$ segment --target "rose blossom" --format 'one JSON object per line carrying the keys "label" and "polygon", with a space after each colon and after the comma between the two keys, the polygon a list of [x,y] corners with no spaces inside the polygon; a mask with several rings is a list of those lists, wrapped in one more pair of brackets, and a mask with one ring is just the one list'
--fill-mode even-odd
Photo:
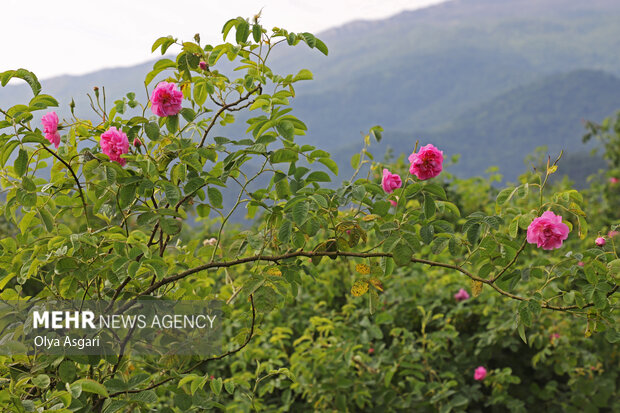
{"label": "rose blossom", "polygon": [[620,179],[616,177],[610,177],[609,180],[611,184],[618,184],[616,183],[620,182]]}
{"label": "rose blossom", "polygon": [[620,232],[613,230],[608,232],[608,237],[611,238],[612,238],[618,235]]}
{"label": "rose blossom", "polygon": [[551,211],[547,211],[542,214],[542,216],[534,219],[528,227],[527,232],[527,242],[538,245],[536,246],[545,250],[550,250],[562,247],[562,242],[568,237],[569,229],[567,225],[562,222],[562,216],[556,215]]}
{"label": "rose blossom", "polygon": [[577,264],[578,266],[583,267],[585,266],[583,265],[585,265],[583,261],[579,261]]}
{"label": "rose blossom", "polygon": [[466,300],[470,298],[469,294],[468,293],[465,289],[461,288],[455,295],[454,293],[454,299],[458,302]]}
{"label": "rose blossom", "polygon": [[481,366],[480,366],[476,368],[474,375],[474,379],[478,381],[480,381],[484,380],[487,374],[487,371],[485,367]]}
{"label": "rose blossom", "polygon": [[57,130],[58,128],[59,119],[56,113],[53,111],[44,115],[41,120],[44,128],[43,131],[47,140],[57,148],[59,147],[60,141],[60,135]]}
{"label": "rose blossom", "polygon": [[152,112],[158,116],[163,117],[176,115],[181,110],[183,95],[178,89],[174,83],[164,82],[160,82],[153,91],[151,97]]}
{"label": "rose blossom", "polygon": [[392,193],[396,189],[400,188],[402,185],[402,181],[399,175],[390,173],[387,169],[383,169],[382,186],[385,192]]}
{"label": "rose blossom", "polygon": [[596,238],[595,242],[597,246],[603,246],[607,243],[606,242],[605,238],[601,237],[597,237],[599,238]]}
{"label": "rose blossom", "polygon": [[412,153],[408,158],[411,164],[410,169],[410,173],[414,175],[421,180],[426,180],[435,177],[440,174],[442,170],[443,152],[439,150],[431,144],[421,147],[417,153]]}
{"label": "rose blossom", "polygon": [[368,354],[373,354],[375,350],[374,351],[374,347],[373,349],[372,347],[368,349]]}
{"label": "rose blossom", "polygon": [[124,166],[127,162],[120,155],[128,153],[129,145],[127,135],[115,127],[111,127],[101,135],[100,143],[101,149],[104,154],[108,155],[111,161],[115,161]]}

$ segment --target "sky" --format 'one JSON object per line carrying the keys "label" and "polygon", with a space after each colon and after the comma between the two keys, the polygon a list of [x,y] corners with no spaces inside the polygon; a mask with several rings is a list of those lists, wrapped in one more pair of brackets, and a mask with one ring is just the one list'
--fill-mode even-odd
{"label": "sky", "polygon": [[64,74],[82,74],[110,67],[131,66],[154,58],[150,51],[153,43],[160,36],[172,35],[180,39],[191,40],[196,33],[200,33],[202,42],[214,44],[221,42],[221,28],[228,19],[240,16],[251,17],[262,9],[261,23],[270,30],[275,25],[291,31],[306,31],[315,33],[359,19],[371,20],[385,18],[405,10],[410,10],[440,3],[446,0],[217,0],[105,0],[2,0],[2,22],[0,33],[2,40],[0,63],[0,72],[11,69],[26,68],[42,79]]}

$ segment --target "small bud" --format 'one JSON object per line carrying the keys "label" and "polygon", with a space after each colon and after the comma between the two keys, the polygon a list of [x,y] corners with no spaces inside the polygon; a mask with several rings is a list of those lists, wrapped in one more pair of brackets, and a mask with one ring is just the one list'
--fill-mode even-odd
{"label": "small bud", "polygon": [[372,347],[368,349],[368,354],[373,354],[375,350],[374,351],[374,347],[373,349]]}
{"label": "small bud", "polygon": [[583,265],[585,265],[583,261],[579,261],[577,264],[578,266],[583,267],[585,266]]}
{"label": "small bud", "polygon": [[96,86],[93,88],[96,98],[99,98],[99,87]]}
{"label": "small bud", "polygon": [[142,144],[142,143],[140,139],[136,137],[133,142],[133,145],[138,148],[143,145]]}
{"label": "small bud", "polygon": [[199,64],[200,69],[203,70],[207,70],[208,66],[206,62],[204,61],[200,61]]}
{"label": "small bud", "polygon": [[601,237],[597,237],[595,241],[596,245],[601,247],[605,245],[606,243],[606,242],[605,238]]}

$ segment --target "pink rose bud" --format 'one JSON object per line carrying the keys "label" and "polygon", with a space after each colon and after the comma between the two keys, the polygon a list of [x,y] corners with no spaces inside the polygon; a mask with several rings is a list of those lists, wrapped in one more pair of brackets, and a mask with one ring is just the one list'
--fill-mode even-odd
{"label": "pink rose bud", "polygon": [[373,354],[375,350],[374,351],[374,347],[373,349],[372,347],[368,349],[368,354]]}
{"label": "pink rose bud", "polygon": [[43,125],[43,132],[47,140],[57,148],[59,147],[61,137],[59,133],[57,132],[58,128],[59,119],[56,113],[53,111],[46,114],[42,117],[41,121]]}
{"label": "pink rose bud", "polygon": [[390,173],[387,169],[383,169],[382,186],[386,193],[392,193],[396,189],[400,188],[403,184],[399,175]]}
{"label": "pink rose bud", "polygon": [[466,290],[462,288],[455,294],[454,295],[454,299],[458,302],[466,300],[470,298],[470,296]]}
{"label": "pink rose bud", "polygon": [[162,117],[172,116],[178,114],[182,107],[183,94],[174,83],[160,82],[153,91],[151,97],[152,112],[156,115]]}
{"label": "pink rose bud", "polygon": [[552,335],[551,333],[550,340],[553,341],[560,338],[560,334],[558,333],[553,333]]}
{"label": "pink rose bud", "polygon": [[142,144],[141,140],[139,138],[135,138],[133,142],[133,145],[136,147],[140,147]]}
{"label": "pink rose bud", "polygon": [[611,184],[618,184],[616,183],[620,182],[620,179],[616,177],[610,177],[609,180]]}
{"label": "pink rose bud", "polygon": [[609,238],[613,238],[619,234],[619,232],[614,230],[610,231],[609,230],[608,236]]}
{"label": "pink rose bud", "polygon": [[410,173],[414,175],[421,180],[426,180],[435,177],[441,173],[443,160],[443,152],[439,150],[431,144],[424,146],[416,153],[412,153],[408,158],[411,164],[410,169]]}
{"label": "pink rose bud", "polygon": [[200,69],[202,70],[206,70],[207,68],[208,67],[206,62],[202,61],[200,61],[199,64]]}
{"label": "pink rose bud", "polygon": [[585,266],[583,265],[585,265],[583,261],[579,261],[577,264],[578,266],[583,267]]}
{"label": "pink rose bud", "polygon": [[478,381],[480,381],[484,380],[487,374],[487,371],[485,367],[481,366],[480,366],[475,370],[474,375],[474,379]]}
{"label": "pink rose bud", "polygon": [[603,246],[607,243],[606,242],[605,238],[601,237],[597,237],[599,238],[596,238],[595,242],[597,246]]}
{"label": "pink rose bud", "polygon": [[389,201],[392,206],[395,207],[398,205],[397,201],[393,200],[390,199]]}
{"label": "pink rose bud", "polygon": [[210,377],[211,381],[212,380],[215,378],[212,374]]}
{"label": "pink rose bud", "polygon": [[129,144],[127,136],[124,132],[120,131],[115,127],[110,127],[107,131],[102,134],[100,138],[100,144],[102,152],[108,156],[110,160],[118,163],[122,166],[126,165],[126,160],[120,156],[129,152]]}
{"label": "pink rose bud", "polygon": [[562,216],[556,215],[551,211],[547,211],[542,214],[542,216],[534,219],[528,227],[527,232],[527,243],[537,244],[537,247],[546,250],[561,248],[563,241],[567,239],[569,232],[569,227],[562,222]]}

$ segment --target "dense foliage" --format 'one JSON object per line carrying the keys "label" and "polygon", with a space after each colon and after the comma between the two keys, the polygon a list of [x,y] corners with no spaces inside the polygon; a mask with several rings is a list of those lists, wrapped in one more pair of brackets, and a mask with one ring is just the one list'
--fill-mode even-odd
{"label": "dense foliage", "polygon": [[[142,104],[132,92],[108,108],[103,91],[95,90],[92,106],[100,119],[95,123],[74,117],[57,122],[48,110],[59,102],[43,93],[35,75],[23,69],[0,74],[3,86],[14,76],[28,81],[35,95],[31,101],[0,111],[1,182],[7,197],[2,209],[8,227],[0,245],[1,300],[86,297],[115,300],[154,296],[164,299],[225,300],[225,352],[209,358],[154,355],[146,357],[0,356],[0,405],[15,411],[198,411],[217,407],[231,411],[269,410],[298,411],[412,410],[522,411],[529,406],[545,406],[548,411],[580,411],[612,406],[617,398],[617,294],[619,269],[613,210],[594,192],[585,196],[561,183],[549,184],[559,162],[546,159],[516,183],[498,192],[483,178],[460,180],[443,171],[441,148],[412,141],[397,160],[377,161],[371,151],[383,130],[374,126],[363,139],[363,149],[350,160],[355,174],[335,189],[327,184],[340,169],[329,153],[303,140],[307,127],[288,106],[298,82],[313,79],[308,69],[278,76],[266,64],[274,46],[304,44],[327,55],[327,46],[312,34],[263,29],[257,18],[229,20],[223,28],[224,41],[233,34],[235,42],[214,46],[162,36],[152,50],[179,50],[176,59],[160,59],[144,80],[151,100]],[[250,112],[245,137],[213,136],[214,126],[232,124],[238,111]],[[231,225],[231,216],[243,208],[253,222],[248,230]],[[222,58],[235,63],[237,70],[227,75],[217,69]],[[33,120],[35,111],[47,111],[42,123]],[[128,108],[141,109],[140,116],[127,116]],[[588,219],[590,200],[597,214]],[[10,345],[14,337],[4,337],[3,345]]]}

